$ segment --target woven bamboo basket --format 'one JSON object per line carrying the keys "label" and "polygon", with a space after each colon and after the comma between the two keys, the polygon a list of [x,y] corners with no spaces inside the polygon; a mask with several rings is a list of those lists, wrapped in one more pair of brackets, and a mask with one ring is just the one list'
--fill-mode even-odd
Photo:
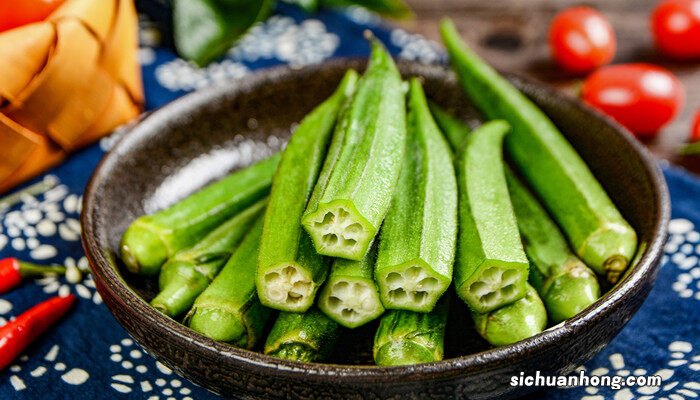
{"label": "woven bamboo basket", "polygon": [[114,128],[138,116],[143,106],[143,90],[140,69],[137,59],[138,41],[138,22],[133,0],[67,0],[44,21],[23,26],[0,33],[0,141],[3,155],[0,159],[0,189],[1,193],[61,162],[70,152],[80,148],[111,132]]}

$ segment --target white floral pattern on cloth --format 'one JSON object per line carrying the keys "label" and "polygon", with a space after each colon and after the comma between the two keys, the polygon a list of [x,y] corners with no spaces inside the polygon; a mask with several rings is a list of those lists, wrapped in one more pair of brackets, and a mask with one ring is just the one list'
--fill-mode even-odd
{"label": "white floral pattern on cloth", "polygon": [[8,320],[10,312],[13,310],[13,304],[10,302],[4,299],[0,299],[0,326],[4,325]]}
{"label": "white floral pattern on cloth", "polygon": [[45,243],[45,239],[52,239],[57,237],[66,242],[76,242],[80,240],[80,227],[79,216],[81,209],[82,200],[81,196],[71,193],[67,186],[59,183],[57,177],[52,177],[56,185],[39,195],[26,194],[21,196],[18,205],[0,210],[0,218],[3,222],[0,226],[0,251],[9,246],[16,251],[28,251],[31,258],[37,260],[44,260],[57,256],[57,249],[51,244]]}
{"label": "white floral pattern on cloth", "polygon": [[344,13],[348,19],[358,24],[365,25],[378,25],[382,22],[381,17],[377,14],[363,7],[357,6],[350,6],[345,9]]}
{"label": "white floral pattern on cloth", "polygon": [[[167,399],[172,400],[191,400],[192,389],[188,387],[189,382],[184,382],[173,374],[173,371],[161,363],[154,360],[150,357],[145,355],[144,351],[129,338],[124,338],[117,344],[110,345],[110,360],[119,365],[123,371],[112,376],[110,387],[120,393],[125,394],[139,391],[149,400]],[[156,380],[150,380],[153,374],[145,375],[149,370],[158,371]]]}
{"label": "white floral pattern on cloth", "polygon": [[[589,376],[600,376],[604,375],[625,377],[632,376],[643,376],[656,375],[662,377],[662,383],[661,387],[646,386],[625,388],[615,391],[608,389],[590,386],[584,388],[585,393],[580,400],[603,400],[607,399],[620,400],[677,400],[692,399],[700,397],[700,380],[680,382],[673,377],[680,368],[689,368],[693,371],[700,371],[700,353],[694,353],[692,343],[681,341],[674,341],[667,346],[668,358],[667,366],[656,371],[648,371],[642,368],[634,368],[626,364],[623,354],[615,353],[607,357],[607,363],[600,365],[589,372]],[[586,371],[586,367],[581,367],[573,374],[578,374],[580,370]]]}
{"label": "white floral pattern on cloth", "polygon": [[425,64],[432,64],[441,62],[445,59],[445,55],[439,44],[426,38],[419,34],[410,33],[402,29],[396,29],[391,32],[391,43],[400,49],[398,58],[419,62]]}
{"label": "white floral pattern on cloth", "polygon": [[669,238],[664,249],[665,254],[663,264],[670,260],[671,264],[681,270],[671,288],[682,298],[700,300],[700,266],[698,262],[700,258],[700,234],[692,222],[686,219],[673,219],[669,225]]}
{"label": "white floral pattern on cloth", "polygon": [[226,59],[219,62],[212,62],[207,67],[201,68],[190,62],[178,58],[169,62],[159,65],[156,69],[155,76],[159,83],[164,87],[170,90],[175,91],[182,90],[187,91],[199,89],[232,79],[240,79],[249,73],[248,68],[241,63]]}
{"label": "white floral pattern on cloth", "polygon": [[80,297],[84,299],[89,300],[96,304],[101,304],[102,300],[96,289],[95,283],[89,271],[89,265],[87,259],[83,256],[77,260],[72,257],[67,257],[62,264],[68,269],[75,269],[79,271],[78,275],[79,281],[71,282],[67,277],[49,276],[37,279],[37,284],[41,286],[44,293],[55,294],[61,296],[66,296],[73,291]]}
{"label": "white floral pattern on cloth", "polygon": [[[25,363],[29,360],[28,356],[24,355],[19,358],[16,363],[10,366],[9,370],[12,374],[9,378],[9,382],[16,392],[25,390],[31,384],[30,380],[39,379],[51,376],[55,374],[59,374],[61,383],[78,386],[83,384],[90,379],[90,375],[86,370],[79,368],[69,368],[66,363],[60,360],[60,345],[54,344],[40,361],[39,365],[34,367],[28,374],[20,374],[25,368]],[[57,378],[51,381],[58,382]]]}
{"label": "white floral pattern on cloth", "polygon": [[238,61],[253,62],[263,59],[277,59],[286,63],[293,67],[300,67],[321,62],[333,55],[339,45],[340,41],[338,36],[327,31],[324,23],[316,19],[308,19],[298,24],[292,17],[280,16],[272,16],[266,21],[256,25],[228,52],[233,59]]}

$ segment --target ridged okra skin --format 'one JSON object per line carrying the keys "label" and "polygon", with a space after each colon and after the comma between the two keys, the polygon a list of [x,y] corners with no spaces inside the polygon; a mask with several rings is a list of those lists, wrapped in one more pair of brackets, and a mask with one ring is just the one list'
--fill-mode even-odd
{"label": "ridged okra skin", "polygon": [[435,121],[449,143],[453,153],[457,154],[459,153],[466,138],[471,131],[470,127],[465,123],[452,115],[447,111],[434,102],[430,101],[429,104],[430,110]]}
{"label": "ridged okra skin", "polygon": [[363,325],[377,318],[385,311],[379,295],[379,290],[373,278],[377,251],[377,247],[375,243],[371,249],[361,261],[355,261],[337,258],[333,262],[329,276],[319,296],[318,307],[331,319],[348,328],[355,328]]}
{"label": "ridged okra skin", "polygon": [[282,310],[300,312],[307,310],[313,303],[316,292],[325,279],[328,271],[329,260],[317,253],[310,239],[301,224],[301,219],[318,176],[327,150],[338,115],[354,91],[359,76],[352,70],[347,72],[336,91],[325,101],[304,118],[292,136],[283,153],[280,163],[273,179],[269,205],[266,213],[258,260],[256,280],[259,298],[265,306]]}
{"label": "ridged okra skin", "polygon": [[310,235],[319,254],[359,261],[365,256],[389,208],[404,157],[406,144],[405,98],[401,77],[391,57],[380,43],[373,39],[368,68],[358,83],[356,91],[348,107],[344,112],[335,130],[333,140],[317,183],[302,221],[304,227]]}
{"label": "ridged okra skin", "polygon": [[596,276],[571,250],[562,233],[543,207],[529,190],[507,166],[506,173],[509,191],[525,250],[531,264],[530,275],[530,282],[539,294],[545,305],[551,320],[556,324],[574,316],[594,302],[600,297],[600,289]]}
{"label": "ridged okra skin", "polygon": [[447,320],[448,296],[444,296],[430,313],[421,313],[403,310],[388,310],[382,318],[378,329],[375,335],[373,351],[375,363],[380,366],[390,366],[409,365],[441,361],[444,354],[444,342]]}
{"label": "ridged okra skin", "polygon": [[441,33],[453,66],[465,91],[477,107],[490,119],[502,119],[508,121],[514,131],[506,138],[506,150],[525,178],[561,227],[577,255],[590,267],[613,283],[617,281],[633,257],[637,246],[637,237],[633,228],[627,223],[580,156],[547,116],[531,101],[480,58],[462,41],[452,22],[446,19],[441,25]]}
{"label": "ridged okra skin", "polygon": [[324,361],[331,353],[337,341],[340,326],[315,307],[304,313],[281,312],[278,317],[266,341],[264,352],[269,355],[293,361],[310,362]]}
{"label": "ridged okra skin", "polygon": [[263,223],[262,216],[256,222],[219,274],[196,300],[192,308],[185,319],[185,323],[194,330],[214,340],[231,343],[240,347],[251,348],[261,339],[264,327],[270,315],[271,310],[263,306],[258,299],[255,286],[256,257],[258,250]]}
{"label": "ridged okra skin", "polygon": [[547,324],[547,312],[535,289],[528,284],[525,297],[515,302],[488,313],[480,314],[472,312],[472,316],[477,332],[490,343],[495,346],[502,346],[515,343],[533,336],[543,331]]}
{"label": "ridged okra skin", "polygon": [[152,276],[159,274],[162,264],[179,251],[194,245],[215,228],[232,216],[239,213],[259,200],[268,195],[273,175],[281,157],[278,154],[236,172],[204,188],[175,204],[154,214],[138,217],[125,231],[120,246],[121,258],[130,272],[143,275]]}
{"label": "ridged okra skin", "polygon": [[457,184],[450,149],[430,113],[425,95],[418,79],[414,78],[410,82],[408,105],[408,140],[407,151],[392,204],[381,229],[378,257],[375,272],[375,280],[379,286],[382,302],[386,308],[425,312],[430,311],[451,283],[457,238]]}
{"label": "ridged okra skin", "polygon": [[261,216],[267,203],[265,198],[228,220],[211,232],[193,247],[179,252],[164,264],[159,275],[159,284],[160,292],[151,302],[152,306],[170,317],[175,317],[189,310],[195,300],[207,287],[225,264],[240,242],[256,220]]}
{"label": "ridged okra skin", "polygon": [[454,279],[458,295],[476,312],[485,313],[516,301],[524,296],[528,273],[529,264],[521,242],[516,219],[509,196],[504,170],[502,150],[502,142],[509,129],[508,124],[502,121],[493,121],[485,124],[470,134],[458,160],[458,172],[460,229]]}

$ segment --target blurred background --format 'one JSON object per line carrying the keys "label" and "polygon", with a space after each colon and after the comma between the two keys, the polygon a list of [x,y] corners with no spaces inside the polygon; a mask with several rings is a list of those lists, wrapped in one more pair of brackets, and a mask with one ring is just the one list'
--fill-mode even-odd
{"label": "blurred background", "polygon": [[548,42],[548,27],[557,13],[570,7],[584,5],[598,9],[610,22],[617,38],[617,49],[612,63],[647,62],[667,68],[679,78],[685,87],[686,101],[680,113],[654,139],[644,141],[657,156],[682,165],[696,173],[700,173],[700,156],[685,157],[679,156],[679,150],[688,140],[694,115],[700,107],[700,63],[697,59],[693,61],[675,61],[660,54],[655,47],[651,27],[651,13],[660,2],[656,0],[594,0],[585,2],[570,0],[498,0],[480,1],[458,0],[406,0],[415,12],[415,19],[400,24],[439,43],[438,22],[447,15],[454,20],[463,36],[476,51],[498,68],[511,72],[520,73],[555,85],[576,95],[581,83],[581,77],[572,75],[557,66],[551,57]]}

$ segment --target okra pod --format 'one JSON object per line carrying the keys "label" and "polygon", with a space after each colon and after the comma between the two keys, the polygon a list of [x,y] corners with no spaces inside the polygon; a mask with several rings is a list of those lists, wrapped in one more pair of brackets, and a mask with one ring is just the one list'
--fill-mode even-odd
{"label": "okra pod", "polygon": [[334,260],[328,279],[319,295],[318,307],[331,319],[348,328],[355,328],[375,319],[385,311],[380,299],[378,288],[373,278],[376,255],[376,244],[367,254],[361,261],[355,261],[338,258]]}
{"label": "okra pod", "polygon": [[535,197],[513,172],[506,168],[506,174],[509,191],[525,250],[531,264],[530,275],[530,282],[542,299],[552,321],[557,323],[574,316],[597,300],[601,294],[596,276],[571,250],[562,233]]}
{"label": "okra pod", "polygon": [[455,154],[459,153],[466,138],[471,131],[468,125],[455,117],[434,102],[430,101],[429,104],[430,110],[435,121],[447,140]]}
{"label": "okra pod", "polygon": [[316,292],[325,279],[328,271],[329,260],[316,252],[310,239],[301,226],[301,219],[322,165],[338,114],[354,91],[358,76],[356,72],[351,70],[346,73],[335,93],[304,118],[292,136],[283,154],[277,171],[273,179],[270,201],[266,214],[258,259],[256,282],[259,298],[264,305],[281,310],[299,312],[306,311],[313,303]]}
{"label": "okra pod", "polygon": [[408,365],[441,361],[444,354],[444,341],[447,319],[447,296],[440,300],[432,311],[427,313],[421,313],[403,310],[388,310],[382,318],[375,336],[373,350],[375,363],[380,366],[391,366]]}
{"label": "okra pod", "polygon": [[375,270],[375,280],[379,286],[382,302],[388,309],[401,309],[422,312],[430,311],[451,283],[455,256],[457,232],[457,186],[450,148],[433,120],[420,82],[415,78],[410,81],[408,105],[408,145],[395,195],[381,230],[378,257]]}
{"label": "okra pod", "polygon": [[339,325],[314,307],[303,313],[281,312],[278,317],[266,341],[264,352],[269,355],[293,361],[310,362],[324,361],[332,351],[337,341]]}
{"label": "okra pod", "polygon": [[356,92],[336,127],[333,140],[320,176],[305,212],[302,223],[312,239],[317,253],[359,261],[365,256],[389,208],[404,157],[406,144],[405,98],[401,77],[391,57],[378,41],[371,40],[372,51],[366,72],[358,82]]}
{"label": "okra pod", "polygon": [[542,302],[534,288],[528,284],[525,297],[513,303],[486,314],[471,313],[477,332],[490,343],[495,346],[501,346],[515,343],[535,335],[543,331],[547,324],[547,312]]}
{"label": "okra pod", "polygon": [[232,216],[239,213],[267,195],[269,191],[273,175],[280,158],[278,154],[232,174],[206,187],[177,203],[154,214],[139,217],[128,227],[123,236],[120,247],[121,257],[130,272],[150,276],[158,274],[163,263],[179,251],[192,246],[215,228]]}
{"label": "okra pod", "polygon": [[175,317],[187,311],[201,292],[205,290],[227,261],[239,243],[253,224],[262,215],[268,200],[262,200],[222,224],[191,248],[179,252],[165,263],[160,271],[159,282],[160,293],[151,302],[152,306],[170,317]]}
{"label": "okra pod", "polygon": [[522,246],[516,219],[509,196],[504,170],[502,150],[503,139],[510,127],[503,121],[493,121],[485,124],[470,134],[466,141],[458,162],[458,181],[460,197],[459,203],[460,227],[457,260],[455,267],[455,285],[458,294],[475,312],[485,313],[516,301],[524,296],[528,273],[528,260]]}
{"label": "okra pod", "polygon": [[195,301],[193,306],[185,319],[185,323],[194,330],[214,340],[231,343],[239,347],[252,348],[261,337],[265,325],[270,315],[270,310],[262,305],[258,299],[255,286],[256,257],[258,250],[263,223],[260,216],[224,267],[213,281]]}
{"label": "okra pod", "polygon": [[464,89],[476,106],[490,119],[504,119],[511,124],[513,131],[506,139],[506,150],[516,166],[561,227],[577,255],[589,266],[613,283],[617,281],[634,255],[637,245],[637,234],[622,216],[583,160],[552,122],[537,106],[481,59],[461,40],[452,22],[446,19],[441,25],[441,33],[453,66]]}

